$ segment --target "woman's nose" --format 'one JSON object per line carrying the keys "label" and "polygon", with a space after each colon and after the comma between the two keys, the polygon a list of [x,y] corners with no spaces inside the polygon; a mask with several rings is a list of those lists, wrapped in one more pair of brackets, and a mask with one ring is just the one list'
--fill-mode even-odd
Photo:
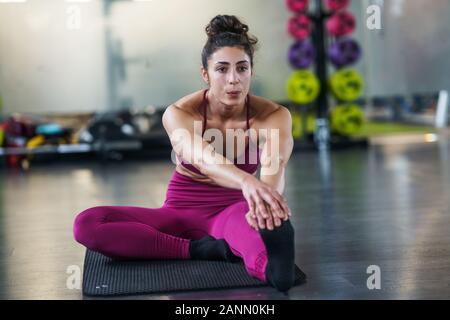
{"label": "woman's nose", "polygon": [[230,84],[239,82],[239,77],[235,71],[231,71],[229,76],[229,80]]}

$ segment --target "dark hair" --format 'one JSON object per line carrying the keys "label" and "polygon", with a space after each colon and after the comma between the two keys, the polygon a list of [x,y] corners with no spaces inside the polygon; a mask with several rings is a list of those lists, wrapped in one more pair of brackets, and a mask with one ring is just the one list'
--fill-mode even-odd
{"label": "dark hair", "polygon": [[220,48],[230,46],[230,47],[239,46],[243,48],[250,58],[251,67],[253,68],[253,55],[256,49],[256,45],[258,41],[256,37],[248,34],[249,29],[247,25],[242,23],[235,15],[216,15],[205,28],[208,39],[202,50],[202,64],[205,69],[207,69],[207,61],[214,52]]}

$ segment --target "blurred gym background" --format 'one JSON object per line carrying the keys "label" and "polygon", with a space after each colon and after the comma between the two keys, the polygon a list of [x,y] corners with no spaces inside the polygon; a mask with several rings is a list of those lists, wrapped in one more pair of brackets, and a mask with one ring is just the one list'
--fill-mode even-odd
{"label": "blurred gym background", "polygon": [[[246,23],[259,41],[251,92],[291,108],[294,122],[295,149],[288,170],[286,194],[294,209],[300,212],[297,223],[298,261],[316,281],[308,288],[297,288],[293,298],[412,298],[449,297],[448,274],[449,238],[443,227],[449,227],[448,200],[450,150],[448,146],[448,91],[450,87],[450,0],[355,0],[334,11],[326,5],[334,1],[310,0],[306,10],[289,7],[289,1],[257,0],[163,0],[134,1],[120,0],[32,0],[22,1],[0,0],[0,298],[81,298],[81,291],[67,289],[67,266],[82,266],[84,251],[72,239],[71,226],[76,213],[96,205],[129,205],[155,207],[162,205],[168,180],[174,168],[169,140],[161,124],[161,116],[166,107],[183,96],[205,87],[200,75],[200,53],[206,39],[205,26],[216,14],[235,14]],[[390,273],[382,280],[385,290],[371,291],[365,287],[365,266],[384,262]],[[277,297],[270,289],[247,290],[213,294],[214,297],[252,298],[263,291],[263,297]],[[307,15],[317,17],[305,25],[289,26],[291,19]],[[333,26],[326,22],[342,11],[352,15]],[[377,13],[369,7],[380,9],[379,29],[367,26]],[[434,273],[418,262],[429,258],[434,267]],[[309,72],[303,80],[291,76],[298,71]],[[318,35],[318,21],[323,21],[323,35]],[[348,70],[349,74],[332,79],[341,70]],[[345,52],[330,53],[332,45]],[[321,89],[314,89],[314,81],[320,81]],[[183,298],[202,297],[186,294]]]}

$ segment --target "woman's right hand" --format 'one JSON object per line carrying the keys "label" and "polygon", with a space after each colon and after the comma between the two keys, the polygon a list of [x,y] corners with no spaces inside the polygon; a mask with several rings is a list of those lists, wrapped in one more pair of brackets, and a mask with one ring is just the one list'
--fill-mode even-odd
{"label": "woman's right hand", "polygon": [[[243,195],[247,202],[249,207],[249,211],[253,214],[258,224],[259,228],[264,229],[266,226],[266,219],[272,222],[272,215],[285,221],[290,215],[290,211],[285,199],[275,190],[267,184],[259,180],[254,175],[248,175],[243,180],[241,184]],[[265,208],[267,204],[268,208]]]}

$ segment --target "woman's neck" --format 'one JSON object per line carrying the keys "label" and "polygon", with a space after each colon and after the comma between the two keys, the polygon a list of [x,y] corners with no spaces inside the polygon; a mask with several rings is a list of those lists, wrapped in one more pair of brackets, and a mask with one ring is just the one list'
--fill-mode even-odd
{"label": "woman's neck", "polygon": [[227,105],[223,103],[214,97],[208,89],[207,95],[206,93],[208,113],[214,118],[218,118],[222,121],[237,120],[246,118],[245,111],[245,100],[236,105]]}

